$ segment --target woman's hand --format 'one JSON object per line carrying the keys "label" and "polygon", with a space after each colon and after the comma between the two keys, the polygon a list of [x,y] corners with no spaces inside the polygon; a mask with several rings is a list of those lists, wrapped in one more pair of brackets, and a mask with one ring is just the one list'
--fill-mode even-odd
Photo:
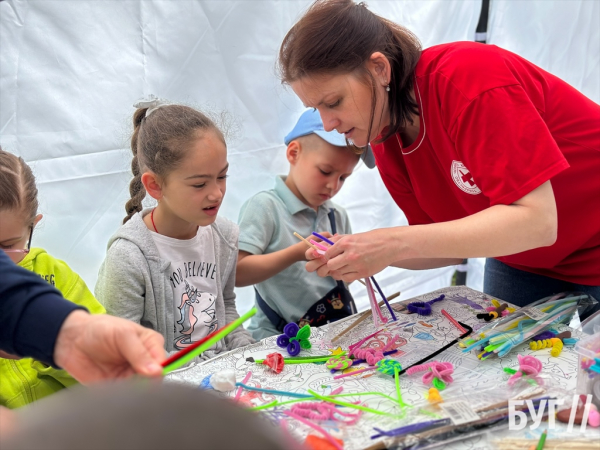
{"label": "woman's hand", "polygon": [[58,335],[54,352],[54,361],[79,381],[85,384],[111,379],[126,378],[136,374],[149,377],[160,377],[162,372],[161,363],[166,359],[163,336],[154,331],[127,320],[106,315],[92,315],[77,309],[66,317]]}
{"label": "woman's hand", "polygon": [[309,261],[306,265],[306,269],[310,272],[316,272],[320,277],[330,276],[336,279],[350,282],[376,274],[392,263],[401,259],[398,250],[399,246],[397,236],[395,240],[390,235],[390,230],[378,229],[369,232],[350,235],[336,235],[331,239],[335,244],[322,256],[310,248],[305,255]]}

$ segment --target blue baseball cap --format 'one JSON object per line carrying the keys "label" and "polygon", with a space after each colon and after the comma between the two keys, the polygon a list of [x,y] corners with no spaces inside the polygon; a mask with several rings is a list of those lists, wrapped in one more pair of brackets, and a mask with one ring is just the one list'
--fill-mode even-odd
{"label": "blue baseball cap", "polygon": [[[292,130],[287,135],[284,140],[285,145],[289,145],[290,142],[300,137],[315,134],[330,144],[339,147],[347,147],[348,145],[345,136],[334,130],[329,132],[325,131],[319,112],[313,109],[307,109],[300,117]],[[375,168],[375,159],[369,144],[360,156],[360,157],[368,168]]]}

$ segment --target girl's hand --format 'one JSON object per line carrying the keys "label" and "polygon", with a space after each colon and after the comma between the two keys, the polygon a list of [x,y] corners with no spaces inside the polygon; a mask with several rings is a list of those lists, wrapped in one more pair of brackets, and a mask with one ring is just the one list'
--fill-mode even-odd
{"label": "girl's hand", "polygon": [[350,282],[376,274],[392,263],[400,259],[397,254],[398,244],[390,235],[389,230],[379,229],[364,233],[336,236],[330,239],[336,243],[323,255],[319,255],[311,248],[306,253],[308,261],[306,268],[309,272],[316,272],[321,277],[329,276],[346,282]]}

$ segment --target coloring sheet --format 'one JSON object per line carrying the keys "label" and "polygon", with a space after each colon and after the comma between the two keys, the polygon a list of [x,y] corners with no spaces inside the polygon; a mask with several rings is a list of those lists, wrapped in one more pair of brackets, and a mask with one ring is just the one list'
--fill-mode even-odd
{"label": "coloring sheet", "polygon": [[[377,444],[378,439],[370,439],[376,433],[373,427],[387,430],[408,424],[433,419],[417,412],[420,405],[427,406],[426,396],[430,387],[421,382],[422,374],[403,374],[400,378],[402,401],[414,407],[405,409],[404,417],[399,417],[404,412],[398,405],[394,377],[373,371],[334,380],[334,374],[323,364],[286,364],[282,372],[277,375],[266,366],[247,361],[247,358],[262,359],[274,351],[288,357],[285,349],[277,347],[275,336],[246,347],[233,350],[208,361],[171,373],[166,380],[198,386],[205,377],[225,369],[236,369],[236,381],[240,382],[251,372],[247,386],[306,394],[309,389],[325,396],[342,386],[342,394],[352,394],[339,400],[353,402],[390,414],[389,416],[365,412],[357,423],[351,426],[322,425],[333,435],[344,440],[344,449],[365,449]],[[398,352],[388,356],[408,367],[458,338],[461,333],[440,311],[444,308],[454,319],[472,327],[475,332],[487,323],[475,317],[491,305],[490,296],[463,286],[445,288],[414,298],[392,303],[394,307],[414,301],[428,301],[445,294],[444,300],[434,303],[431,316],[410,315],[406,309],[396,312],[397,321],[388,321],[383,331],[366,342],[363,347],[383,347],[397,334],[399,338],[393,346]],[[480,390],[505,387],[509,376],[503,371],[503,367],[518,369],[517,354],[537,356],[543,363],[543,374],[555,385],[572,390],[576,385],[578,357],[572,347],[565,347],[559,357],[550,357],[550,348],[533,352],[526,342],[503,358],[491,357],[483,361],[478,360],[476,352],[464,353],[456,344],[431,360],[448,361],[454,364],[453,382],[441,393],[442,397],[468,400],[471,407],[485,406],[487,395],[477,395]],[[312,349],[301,351],[300,356],[336,355],[375,331],[371,316],[332,345],[330,341],[355,320],[356,315],[341,321],[311,330]],[[267,404],[275,400],[286,401],[292,398],[272,394],[243,390],[240,399],[242,405],[255,406]],[[289,417],[287,421],[291,434],[301,440],[313,430]],[[290,404],[260,411],[265,418],[274,422],[282,417],[281,411],[289,409]],[[487,448],[476,438],[452,446],[457,449],[472,449]],[[358,396],[365,392],[377,392],[388,396],[374,395]],[[234,397],[237,391],[216,394]],[[391,318],[384,305],[381,313]],[[345,407],[344,412],[353,413],[358,412]],[[362,363],[359,368],[368,367]],[[439,417],[445,417],[440,410]],[[559,331],[567,327],[559,326]]]}

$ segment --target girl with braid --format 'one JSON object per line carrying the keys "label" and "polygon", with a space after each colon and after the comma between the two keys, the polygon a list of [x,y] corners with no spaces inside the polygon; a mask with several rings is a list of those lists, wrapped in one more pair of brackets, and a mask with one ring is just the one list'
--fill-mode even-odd
{"label": "girl with braid", "polygon": [[[131,199],[126,204],[126,216],[120,229],[110,238],[106,257],[100,269],[95,294],[109,314],[128,319],[157,331],[164,336],[166,351],[180,350],[238,318],[234,290],[237,256],[238,229],[235,224],[217,215],[225,194],[228,166],[226,144],[222,133],[210,119],[200,112],[186,106],[169,104],[155,98],[133,105],[138,108],[133,116],[134,130],[131,140],[133,179],[130,184]],[[248,332],[239,327],[202,356],[205,360],[220,352],[255,342]],[[159,202],[155,208],[142,209],[142,201],[147,194]]]}

